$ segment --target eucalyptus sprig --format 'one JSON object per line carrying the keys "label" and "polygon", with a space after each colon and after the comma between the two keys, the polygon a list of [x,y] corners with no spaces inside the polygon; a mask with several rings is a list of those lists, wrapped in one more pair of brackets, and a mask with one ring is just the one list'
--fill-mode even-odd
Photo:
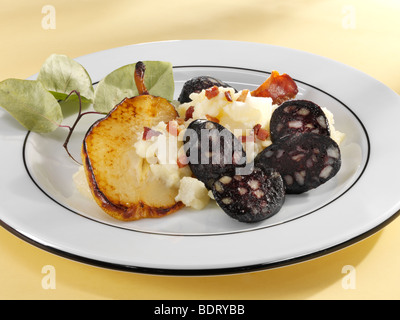
{"label": "eucalyptus sprig", "polygon": [[[58,128],[67,128],[69,133],[64,144],[65,149],[72,159],[77,162],[71,155],[68,149],[68,142],[79,120],[86,114],[94,113],[99,114],[107,114],[117,104],[125,98],[130,98],[138,94],[134,81],[134,72],[136,63],[123,66],[112,72],[99,82],[98,86],[94,89],[90,75],[84,67],[76,61],[64,55],[51,54],[41,67],[36,80],[6,79],[0,83],[0,106],[7,111],[26,129],[40,134],[53,132]],[[144,61],[147,71],[144,80],[150,94],[172,101],[174,92],[174,83],[172,66],[169,62],[155,61]],[[65,103],[72,102],[72,107],[78,105],[78,115],[72,127],[63,124],[64,114],[70,114],[72,110],[65,110],[65,108],[71,108],[71,103]],[[93,105],[94,111],[82,112],[82,105]],[[73,94],[77,94],[78,100],[70,99]]]}

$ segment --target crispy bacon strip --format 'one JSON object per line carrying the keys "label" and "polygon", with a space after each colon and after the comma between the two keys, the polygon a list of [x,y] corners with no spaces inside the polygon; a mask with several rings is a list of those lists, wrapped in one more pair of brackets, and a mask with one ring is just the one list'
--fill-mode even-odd
{"label": "crispy bacon strip", "polygon": [[149,140],[154,136],[158,136],[162,134],[161,132],[153,130],[153,129],[146,127],[144,127],[144,130],[142,138],[144,140]]}
{"label": "crispy bacon strip", "polygon": [[166,128],[168,133],[173,136],[177,137],[178,136],[180,131],[178,127],[178,122],[176,120],[172,120],[167,123],[167,127]]}
{"label": "crispy bacon strip", "polygon": [[268,138],[269,134],[270,133],[266,130],[262,128],[260,124],[258,124],[254,126],[253,130],[255,135],[259,140],[264,141]]}
{"label": "crispy bacon strip", "polygon": [[189,161],[189,160],[185,154],[182,154],[178,156],[177,160],[177,164],[179,168],[182,168],[188,165]]}
{"label": "crispy bacon strip", "polygon": [[205,94],[206,96],[209,100],[217,96],[218,96],[219,92],[219,90],[217,86],[214,86],[210,88],[205,91]]}
{"label": "crispy bacon strip", "polygon": [[279,75],[278,71],[272,71],[271,76],[259,87],[255,90],[251,92],[251,95],[257,97],[271,97],[273,101],[273,104],[281,104],[285,101],[295,98],[298,92],[298,87],[294,81],[289,75],[285,74]]}
{"label": "crispy bacon strip", "polygon": [[206,114],[206,116],[207,120],[218,123],[220,122],[219,119],[208,114]]}
{"label": "crispy bacon strip", "polygon": [[228,102],[232,102],[233,100],[230,92],[228,91],[225,92],[225,97]]}
{"label": "crispy bacon strip", "polygon": [[192,118],[193,118],[194,106],[191,106],[186,110],[185,114],[185,118],[184,120],[186,121]]}
{"label": "crispy bacon strip", "polygon": [[244,89],[241,93],[239,97],[238,97],[236,101],[241,102],[245,102],[249,91],[250,90]]}

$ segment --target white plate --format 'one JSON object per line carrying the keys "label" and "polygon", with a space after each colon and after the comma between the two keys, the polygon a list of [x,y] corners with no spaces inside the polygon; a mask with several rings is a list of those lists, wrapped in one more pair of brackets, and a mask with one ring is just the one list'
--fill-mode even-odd
{"label": "white plate", "polygon": [[[210,75],[232,84],[238,89],[246,88],[253,89],[262,83],[273,69],[291,75],[299,86],[299,98],[309,99],[334,112],[336,129],[347,134],[341,146],[342,156],[342,168],[336,177],[321,187],[302,195],[289,195],[281,211],[273,217],[258,224],[243,224],[231,219],[213,204],[201,211],[185,209],[162,219],[123,223],[112,219],[102,212],[92,201],[85,198],[75,190],[72,179],[77,167],[66,154],[62,146],[67,133],[63,128],[47,135],[27,133],[4,111],[0,110],[1,185],[0,220],[4,227],[30,243],[56,254],[93,265],[121,270],[157,274],[186,275],[224,274],[258,270],[280,266],[312,258],[333,251],[360,240],[378,230],[397,216],[400,208],[400,194],[396,188],[400,177],[400,151],[397,147],[397,129],[400,116],[400,97],[381,83],[362,73],[338,62],[300,51],[262,44],[228,41],[194,40],[150,43],[117,48],[88,55],[77,59],[88,71],[95,83],[118,67],[141,60],[160,60],[173,63],[177,97],[184,82],[195,75]],[[72,152],[78,156],[83,135],[95,118],[87,117],[79,126],[71,141]]]}

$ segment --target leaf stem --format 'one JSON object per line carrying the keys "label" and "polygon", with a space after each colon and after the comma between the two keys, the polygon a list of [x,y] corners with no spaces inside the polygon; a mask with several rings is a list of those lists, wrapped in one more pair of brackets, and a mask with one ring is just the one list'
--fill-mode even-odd
{"label": "leaf stem", "polygon": [[68,134],[64,143],[63,146],[70,158],[74,161],[79,165],[83,165],[81,163],[74,158],[70,152],[68,146],[70,139],[77,125],[83,116],[89,114],[102,114],[102,113],[94,111],[90,111],[83,113],[82,112],[82,102],[80,92],[76,90],[74,90],[70,92],[70,94],[63,100],[65,101],[73,94],[75,93],[78,97],[79,103],[79,108],[78,115],[73,125],[71,126],[63,125],[59,125],[60,128],[66,128],[69,130],[69,134]]}

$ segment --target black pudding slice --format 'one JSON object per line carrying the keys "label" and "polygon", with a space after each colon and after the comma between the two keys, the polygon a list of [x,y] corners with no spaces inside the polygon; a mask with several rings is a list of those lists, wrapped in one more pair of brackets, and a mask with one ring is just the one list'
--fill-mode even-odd
{"label": "black pudding slice", "polygon": [[288,194],[299,194],[315,188],[326,182],[335,176],[341,167],[341,155],[340,150],[336,142],[329,137],[314,133],[304,133],[302,134],[283,138],[268,147],[256,156],[254,162],[255,166],[263,168],[274,168],[281,174]]}
{"label": "black pudding slice", "polygon": [[272,169],[264,169],[255,167],[249,175],[226,175],[214,182],[212,189],[213,195],[216,201],[222,210],[231,217],[241,222],[253,223],[261,221],[271,217],[281,209],[285,199],[285,190],[283,181],[279,173]]}
{"label": "black pudding slice", "polygon": [[330,136],[330,130],[328,121],[321,107],[311,101],[305,100],[290,100],[280,105],[272,114],[270,124],[270,129],[271,141],[276,142],[281,138],[289,135],[302,134],[300,133],[310,132]]}
{"label": "black pudding slice", "polygon": [[211,87],[215,86],[219,87],[234,88],[228,84],[218,79],[208,76],[200,76],[191,79],[184,83],[182,90],[178,99],[179,102],[182,103],[191,102],[190,94],[195,93],[200,93],[202,90],[211,88]]}
{"label": "black pudding slice", "polygon": [[184,142],[184,150],[188,159],[188,163],[192,172],[197,179],[203,182],[208,189],[211,189],[213,183],[222,176],[228,174],[234,174],[238,168],[246,167],[246,154],[240,141],[227,129],[218,123],[207,120],[196,120],[190,123],[185,133]]}

